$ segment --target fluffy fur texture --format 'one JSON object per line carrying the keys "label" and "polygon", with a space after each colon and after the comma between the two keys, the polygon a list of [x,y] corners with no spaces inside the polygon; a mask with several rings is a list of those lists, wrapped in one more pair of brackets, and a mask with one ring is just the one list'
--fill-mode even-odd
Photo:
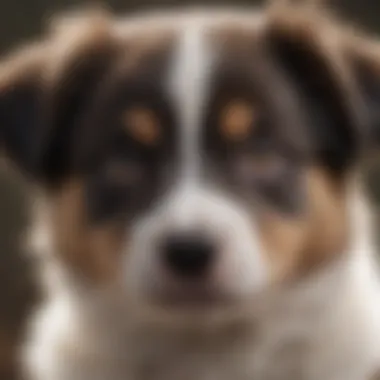
{"label": "fluffy fur texture", "polygon": [[370,380],[380,365],[380,288],[368,210],[357,176],[362,160],[379,146],[380,54],[377,42],[354,31],[314,7],[281,5],[255,11],[221,10],[157,13],[118,20],[102,13],[68,18],[58,23],[47,37],[15,53],[0,65],[0,118],[3,148],[11,159],[35,185],[37,204],[32,236],[48,291],[46,302],[33,320],[23,355],[26,374],[33,380],[206,380],[210,379],[265,380]]}

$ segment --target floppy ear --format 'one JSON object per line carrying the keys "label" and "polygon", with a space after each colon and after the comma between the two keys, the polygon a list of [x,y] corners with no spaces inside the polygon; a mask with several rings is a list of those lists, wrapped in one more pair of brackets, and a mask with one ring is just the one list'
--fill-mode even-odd
{"label": "floppy ear", "polygon": [[9,58],[0,63],[0,126],[2,147],[11,160],[24,172],[35,179],[50,184],[60,180],[72,170],[70,159],[71,147],[74,142],[81,116],[89,105],[97,87],[104,77],[116,51],[116,42],[111,36],[108,19],[102,17],[89,18],[62,23],[56,32],[39,44],[29,45],[20,52],[12,54]]}
{"label": "floppy ear", "polygon": [[314,9],[296,9],[290,6],[290,9],[278,9],[273,12],[267,27],[267,37],[270,49],[278,65],[295,89],[300,102],[300,109],[304,110],[305,123],[308,128],[316,159],[335,174],[342,174],[355,163],[362,146],[365,133],[366,121],[363,100],[360,96],[349,62],[345,55],[343,42],[346,31],[343,27],[332,21],[321,11]]}
{"label": "floppy ear", "polygon": [[42,77],[42,73],[46,57],[47,47],[42,44],[28,47],[14,54],[0,63],[0,120],[1,142],[2,147],[11,160],[15,162],[20,168],[29,172],[35,170],[35,152],[33,151],[37,142],[37,136],[41,133],[40,114],[40,106],[43,90]]}

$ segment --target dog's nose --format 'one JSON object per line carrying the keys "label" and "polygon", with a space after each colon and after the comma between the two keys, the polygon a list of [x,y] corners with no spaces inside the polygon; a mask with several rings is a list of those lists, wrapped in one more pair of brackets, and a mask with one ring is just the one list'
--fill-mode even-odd
{"label": "dog's nose", "polygon": [[215,247],[212,240],[200,233],[188,233],[182,232],[167,236],[162,245],[162,256],[165,266],[175,275],[183,278],[187,278],[191,279],[199,277],[206,273],[213,259],[215,251]]}

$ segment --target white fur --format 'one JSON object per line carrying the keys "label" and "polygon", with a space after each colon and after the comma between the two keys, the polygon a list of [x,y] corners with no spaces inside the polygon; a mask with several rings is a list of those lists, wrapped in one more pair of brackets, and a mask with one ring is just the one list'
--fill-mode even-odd
{"label": "white fur", "polygon": [[211,50],[207,45],[206,39],[204,37],[204,28],[202,22],[188,21],[182,34],[174,55],[173,63],[169,69],[169,92],[171,93],[173,103],[179,111],[179,123],[181,126],[181,141],[179,142],[181,149],[181,162],[179,174],[180,181],[194,181],[199,175],[200,169],[199,130],[203,115],[203,109],[208,98],[209,73],[212,68],[212,63]]}

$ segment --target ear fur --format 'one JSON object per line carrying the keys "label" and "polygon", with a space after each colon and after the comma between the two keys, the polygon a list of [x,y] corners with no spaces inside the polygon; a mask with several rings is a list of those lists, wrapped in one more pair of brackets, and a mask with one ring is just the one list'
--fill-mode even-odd
{"label": "ear fur", "polygon": [[97,84],[101,82],[112,62],[112,58],[116,51],[116,42],[112,35],[108,17],[99,13],[84,17],[67,17],[54,24],[54,30],[45,40],[27,47],[16,53],[10,54],[9,58],[0,62],[0,119],[1,141],[4,151],[19,168],[39,181],[54,183],[64,176],[70,168],[70,147],[74,142],[74,137],[78,127],[77,123],[96,89]]}
{"label": "ear fur", "polygon": [[336,174],[344,173],[351,165],[355,164],[367,134],[368,120],[366,109],[366,103],[360,93],[355,71],[352,66],[351,59],[346,55],[347,43],[353,35],[349,28],[335,20],[323,10],[308,6],[290,7],[283,6],[274,8],[269,18],[267,33],[270,49],[278,63],[288,77],[298,93],[302,108],[305,112],[306,123],[309,128],[310,136],[314,146],[316,159]]}

